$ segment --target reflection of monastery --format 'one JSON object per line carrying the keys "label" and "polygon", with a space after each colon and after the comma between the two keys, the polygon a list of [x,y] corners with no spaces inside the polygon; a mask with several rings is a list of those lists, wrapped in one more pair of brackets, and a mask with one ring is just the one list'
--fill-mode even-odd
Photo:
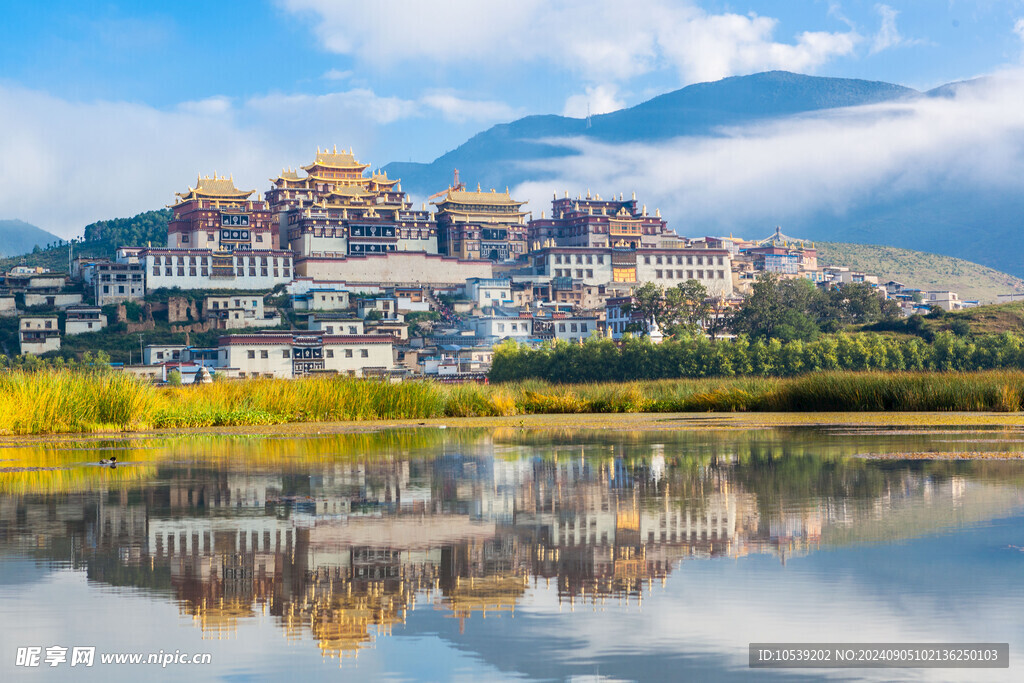
{"label": "reflection of monastery", "polygon": [[167,592],[209,637],[234,636],[239,622],[262,612],[271,615],[289,638],[313,637],[326,657],[350,657],[403,622],[420,601],[459,620],[463,629],[473,620],[512,612],[528,590],[551,584],[563,603],[640,600],[686,560],[772,553],[782,559],[805,553],[829,539],[848,543],[889,537],[903,523],[919,534],[943,525],[987,518],[1021,502],[1016,488],[977,484],[958,477],[940,481],[918,474],[891,472],[883,495],[839,506],[829,500],[759,502],[756,494],[742,490],[729,463],[684,470],[667,466],[658,446],[642,465],[626,466],[624,459],[558,454],[548,459],[502,460],[487,456],[449,455],[430,461],[327,462],[301,474],[232,473],[214,469],[162,470],[154,486],[48,497],[40,495],[0,496],[0,548],[63,560],[86,569],[90,580]]}

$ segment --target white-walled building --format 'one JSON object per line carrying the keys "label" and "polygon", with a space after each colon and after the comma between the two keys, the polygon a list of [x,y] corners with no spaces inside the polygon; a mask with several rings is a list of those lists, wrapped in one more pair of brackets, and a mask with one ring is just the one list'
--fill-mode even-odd
{"label": "white-walled building", "polygon": [[98,331],[106,327],[107,319],[99,306],[71,306],[66,310],[65,329],[65,335],[72,335]]}
{"label": "white-walled building", "polygon": [[50,293],[43,293],[27,292],[24,294],[26,307],[44,306],[52,308],[58,308],[62,309],[70,306],[81,305],[83,298],[81,293],[60,292]]}
{"label": "white-walled building", "polygon": [[650,282],[671,287],[693,278],[704,285],[711,296],[730,296],[733,291],[731,271],[733,259],[726,249],[645,248],[635,250],[580,247],[546,247],[531,254],[533,274],[557,278],[565,278],[591,285],[615,283],[643,283]]}
{"label": "white-walled building", "polygon": [[83,279],[92,286],[95,305],[102,306],[108,304],[143,299],[146,291],[145,273],[142,265],[137,262],[99,262],[86,265],[83,269]]}
{"label": "white-walled building", "polygon": [[184,360],[184,354],[187,347],[184,345],[146,345],[143,349],[143,364],[148,366],[160,364],[168,362],[176,362]]}
{"label": "white-walled building", "polygon": [[19,322],[19,331],[20,353],[25,354],[39,355],[47,352],[60,350],[61,342],[57,316],[23,316]]}
{"label": "white-walled building", "polygon": [[237,377],[267,377],[290,378],[316,373],[331,373],[363,376],[368,370],[387,371],[394,369],[393,350],[394,338],[384,335],[348,336],[298,332],[269,332],[224,336],[218,342],[220,366],[237,369]]}
{"label": "white-walled building", "polygon": [[292,305],[295,310],[321,310],[330,311],[343,310],[350,307],[350,296],[348,291],[334,288],[312,288],[301,293],[292,295]]}
{"label": "white-walled building", "polygon": [[151,291],[162,288],[199,289],[215,290],[220,289],[269,291],[278,285],[290,283],[293,275],[291,252],[272,250],[257,250],[239,249],[233,252],[216,252],[206,249],[181,249],[149,248],[141,251],[138,256],[145,268],[147,289]]}
{"label": "white-walled building", "polygon": [[501,340],[511,338],[520,341],[525,341],[533,337],[533,318],[529,316],[480,316],[472,320],[477,336],[482,343],[492,345]]}
{"label": "white-walled building", "polygon": [[511,280],[502,278],[470,278],[466,284],[466,297],[481,307],[512,305]]}
{"label": "white-walled building", "polygon": [[308,330],[316,331],[330,335],[361,335],[365,333],[364,321],[359,318],[343,314],[317,313],[308,315]]}
{"label": "white-walled building", "polygon": [[614,340],[620,340],[627,332],[638,336],[637,331],[630,332],[626,331],[629,326],[643,323],[642,317],[634,311],[625,311],[626,305],[634,303],[633,297],[617,297],[608,299],[605,306],[606,314],[606,334]]}
{"label": "white-walled building", "polygon": [[263,297],[258,294],[252,295],[208,296],[203,300],[203,319],[214,321],[216,329],[233,329],[253,327],[274,327],[281,324],[281,316],[279,312],[273,309],[269,312],[265,312]]}
{"label": "white-walled building", "polygon": [[391,297],[379,297],[370,299],[369,298],[359,299],[357,303],[357,316],[363,319],[373,312],[379,313],[382,320],[404,320],[404,316],[398,312],[398,303],[397,298]]}
{"label": "white-walled building", "polygon": [[593,317],[571,317],[567,318],[557,318],[550,320],[555,339],[575,343],[587,340],[597,329],[597,318]]}

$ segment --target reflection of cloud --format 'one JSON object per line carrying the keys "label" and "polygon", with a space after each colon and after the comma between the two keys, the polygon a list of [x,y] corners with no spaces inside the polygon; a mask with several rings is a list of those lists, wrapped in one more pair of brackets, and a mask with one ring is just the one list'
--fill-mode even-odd
{"label": "reflection of cloud", "polygon": [[578,155],[530,163],[536,174],[553,176],[551,180],[523,183],[514,193],[542,207],[553,189],[594,187],[627,192],[635,189],[645,203],[675,217],[674,227],[683,234],[718,227],[769,225],[812,211],[822,210],[841,213],[862,200],[897,197],[907,191],[953,187],[1019,188],[1024,172],[1024,120],[1018,115],[1024,105],[1024,73],[1014,71],[960,87],[954,97],[924,97],[876,105],[842,109],[722,130],[714,137],[687,137],[654,143],[610,144],[584,139],[561,141],[577,150]]}
{"label": "reflection of cloud", "polygon": [[390,2],[387,20],[382,22],[377,4],[322,0],[281,0],[287,9],[310,16],[322,45],[332,52],[357,56],[367,64],[423,60],[449,65],[470,59],[495,64],[541,61],[574,71],[595,82],[620,81],[662,68],[678,70],[685,83],[768,69],[810,70],[836,56],[850,54],[861,37],[853,30],[843,33],[803,32],[791,44],[773,39],[778,20],[753,14],[709,13],[693,3],[664,0],[636,0],[625,13],[620,2],[612,0],[571,0],[554,5],[536,0],[493,0],[484,4],[473,0],[452,0],[440,4],[409,0]]}

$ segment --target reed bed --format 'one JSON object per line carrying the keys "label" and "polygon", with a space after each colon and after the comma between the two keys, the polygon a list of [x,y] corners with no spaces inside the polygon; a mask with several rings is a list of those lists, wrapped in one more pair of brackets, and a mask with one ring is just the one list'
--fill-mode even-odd
{"label": "reed bed", "polygon": [[337,377],[294,380],[258,379],[181,387],[155,387],[122,374],[59,370],[31,373],[11,372],[0,374],[0,434],[38,434],[273,424],[314,422],[588,413],[782,411],[986,411],[1019,412],[1024,404],[1024,371],[950,372],[818,372],[794,378],[735,378],[668,380],[562,385],[533,380],[495,385],[448,385],[424,381],[398,383]]}

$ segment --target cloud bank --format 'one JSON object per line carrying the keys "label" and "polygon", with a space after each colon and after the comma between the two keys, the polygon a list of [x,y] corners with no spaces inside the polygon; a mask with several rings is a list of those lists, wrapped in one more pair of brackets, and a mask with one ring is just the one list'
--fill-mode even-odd
{"label": "cloud bank", "polygon": [[517,112],[500,103],[468,100],[450,92],[429,92],[416,99],[380,96],[365,88],[319,95],[270,93],[239,101],[224,96],[184,102],[169,110],[129,102],[74,102],[26,88],[0,85],[0,128],[11,133],[0,137],[0,203],[3,218],[19,218],[66,238],[81,234],[83,226],[97,220],[130,215],[167,205],[200,174],[233,174],[238,187],[264,192],[270,179],[284,166],[308,163],[317,145],[353,146],[358,157],[379,167],[391,160],[371,156],[386,127],[408,119],[435,116],[449,122],[492,121],[515,116]]}
{"label": "cloud bank", "polygon": [[[833,58],[851,54],[862,38],[853,28],[840,32],[802,32],[788,41],[775,39],[778,20],[756,14],[710,13],[692,2],[665,0],[633,0],[625,12],[619,0],[570,0],[554,3],[537,0],[448,0],[443,3],[428,3],[421,0],[392,0],[382,3],[328,0],[279,0],[286,10],[309,18],[323,49],[356,58],[365,68],[387,68],[399,63],[427,63],[447,67],[470,63],[480,68],[502,69],[512,64],[543,63],[553,69],[566,70],[591,85],[605,88],[591,105],[605,108],[614,86],[656,71],[676,71],[681,84],[719,79],[728,76],[775,69],[810,72]],[[571,96],[566,110],[578,111],[580,95]]]}
{"label": "cloud bank", "polygon": [[716,137],[688,137],[648,144],[609,144],[583,139],[557,141],[576,150],[577,155],[530,163],[535,176],[554,179],[523,184],[514,189],[517,196],[531,200],[529,207],[536,212],[546,208],[552,191],[627,193],[634,190],[651,211],[657,206],[679,233],[699,236],[710,230],[741,228],[747,234],[820,211],[840,215],[861,204],[882,199],[895,199],[913,191],[974,188],[1017,191],[1024,188],[1024,122],[1019,113],[1024,107],[1024,72],[1014,70],[958,86],[954,97],[921,97],[892,103],[833,110],[760,124],[719,130]]}

